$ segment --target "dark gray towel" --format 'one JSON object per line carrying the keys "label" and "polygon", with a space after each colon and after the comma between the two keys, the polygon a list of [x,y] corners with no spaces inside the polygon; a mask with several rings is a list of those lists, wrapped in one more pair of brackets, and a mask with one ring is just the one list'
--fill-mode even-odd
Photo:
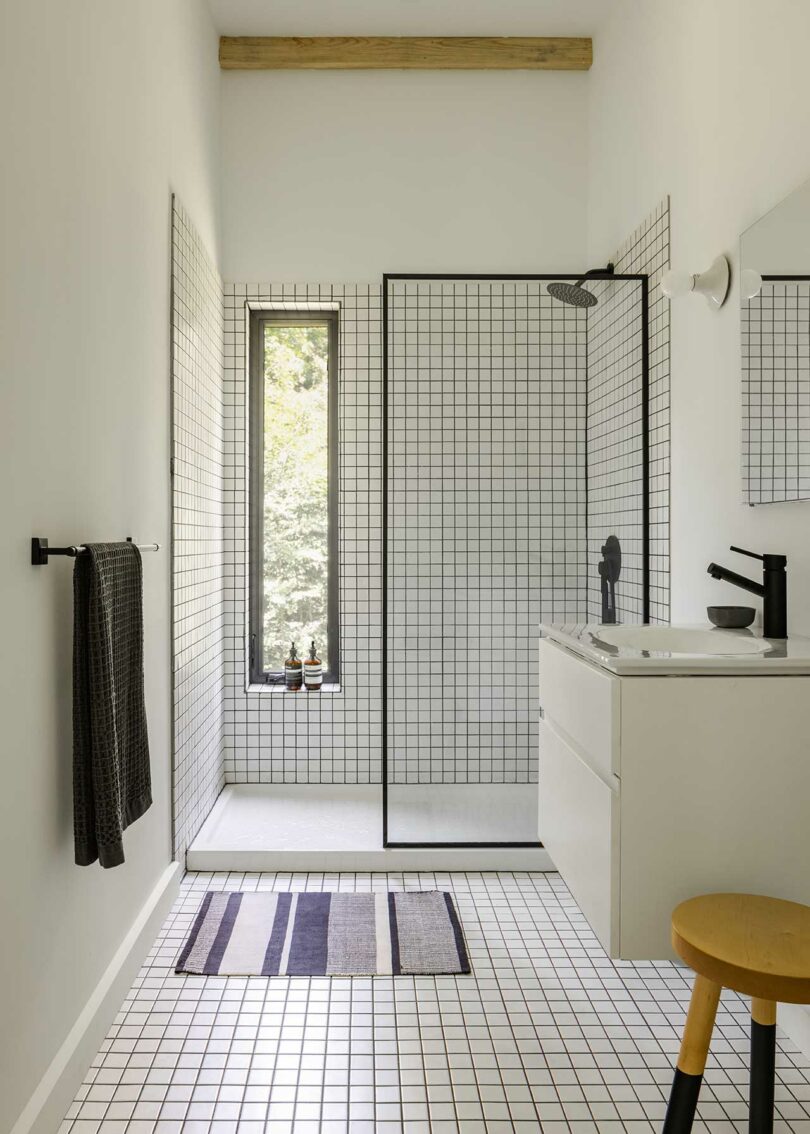
{"label": "dark gray towel", "polygon": [[73,715],[74,747],[74,831],[76,864],[88,865],[98,859],[102,867],[113,867],[124,862],[122,832],[148,809],[152,802],[147,731],[143,686],[142,561],[137,547],[131,543],[86,544],[87,551],[76,558],[74,573],[74,692]]}

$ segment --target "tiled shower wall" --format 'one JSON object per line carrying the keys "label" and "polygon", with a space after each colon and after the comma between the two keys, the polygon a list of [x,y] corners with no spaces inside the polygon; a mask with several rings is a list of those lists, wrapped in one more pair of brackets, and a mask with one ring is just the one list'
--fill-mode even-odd
{"label": "tiled shower wall", "polygon": [[174,198],[172,216],[172,411],[174,775],[174,855],[182,861],[187,847],[211,809],[223,785],[225,629],[224,622],[224,461],[222,289],[219,277],[186,212]]}
{"label": "tiled shower wall", "polygon": [[[381,710],[380,683],[382,607],[381,548],[382,509],[380,287],[373,285],[301,284],[229,285],[225,285],[225,775],[227,782],[378,782],[381,774]],[[245,688],[246,656],[247,543],[246,314],[248,307],[320,306],[339,306],[341,325],[340,404],[340,535],[343,686],[339,691],[290,696],[276,687]],[[585,532],[579,521],[585,512],[584,445],[573,444],[573,434],[585,439],[585,315],[538,296],[538,318],[554,331],[548,372],[541,374],[536,393],[544,405],[525,408],[561,432],[526,457],[544,477],[528,526],[541,514],[540,535],[527,533],[532,558],[536,539],[546,539],[542,570],[554,607],[543,611],[535,600],[508,613],[524,626],[546,617],[598,616],[600,603],[597,567],[603,534],[594,530],[585,561]],[[461,695],[468,711],[473,702],[495,716],[477,735],[463,709],[451,721],[439,705],[431,704],[429,721],[419,721],[417,745],[404,756],[405,768],[393,757],[396,778],[403,782],[505,780],[521,782],[532,779],[533,723],[513,708],[511,692],[488,683],[485,660],[470,645],[453,642],[454,660],[487,686]],[[668,307],[656,287],[669,255],[669,202],[664,202],[615,256],[616,272],[649,272],[652,571],[652,617],[659,622],[668,619],[669,367]],[[615,528],[637,486],[627,482],[629,465],[618,460],[588,467],[587,494],[601,510],[600,523]],[[613,434],[603,456],[618,459],[624,451],[621,401],[626,389],[619,353],[611,355],[599,396],[603,438]],[[453,447],[475,444],[477,424],[455,392],[436,409],[441,417],[430,425]],[[395,690],[391,714],[422,712],[408,692]],[[448,760],[436,746],[458,728],[469,733]],[[520,680],[535,687],[535,651],[529,648]],[[403,659],[413,638],[410,625],[401,645],[392,652],[393,668]],[[491,727],[498,713],[509,715],[506,743]],[[475,294],[475,351],[481,349],[480,292]],[[454,347],[469,353],[474,344],[468,329]],[[641,325],[628,309],[619,330]],[[595,402],[588,423],[588,445],[594,444]],[[638,617],[631,589],[624,618]],[[465,590],[465,614],[472,624],[475,611]],[[622,582],[631,584],[641,576],[630,566]],[[477,518],[482,526],[492,519],[486,506]],[[493,419],[503,415],[505,406],[493,405]],[[427,358],[431,353],[429,316]],[[545,461],[551,460],[551,485]]]}
{"label": "tiled shower wall", "polygon": [[[358,783],[379,782],[381,774],[381,635],[382,631],[381,366],[381,290],[379,286],[341,285],[225,284],[226,541],[227,605],[225,770],[228,782],[283,782]],[[339,516],[340,539],[341,691],[291,695],[279,687],[259,686],[246,691],[247,516],[246,511],[246,465],[247,459],[246,306],[281,307],[286,306],[340,305],[340,485]]]}
{"label": "tiled shower wall", "polygon": [[600,302],[588,311],[588,390],[587,407],[588,561],[587,566],[588,616],[591,621],[601,622],[601,581],[598,571],[602,547],[610,534],[619,538],[622,554],[621,574],[615,586],[616,617],[619,622],[643,622],[643,543],[644,521],[643,492],[643,333],[641,281],[601,281],[589,286]]}
{"label": "tiled shower wall", "polygon": [[584,608],[586,312],[552,300],[541,281],[469,280],[389,280],[388,485],[388,753],[389,783],[529,782],[537,777],[537,627],[542,619],[563,618]]}
{"label": "tiled shower wall", "polygon": [[[598,569],[602,546],[610,533],[619,536],[623,554],[622,574],[616,587],[617,620],[636,623],[642,619],[641,384],[641,319],[639,315],[640,282],[600,282],[590,288],[599,296],[599,304],[588,311],[588,338],[587,481],[588,511],[587,614],[590,621],[601,620],[601,593]],[[660,279],[669,264],[669,201],[667,197],[612,257],[617,274],[648,274],[650,478],[650,621],[669,621],[670,356],[669,303],[659,290]]]}

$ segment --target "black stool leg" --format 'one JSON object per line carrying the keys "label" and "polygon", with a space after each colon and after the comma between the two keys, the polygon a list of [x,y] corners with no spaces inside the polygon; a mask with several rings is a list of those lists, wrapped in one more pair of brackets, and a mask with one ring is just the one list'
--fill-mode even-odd
{"label": "black stool leg", "polygon": [[749,1124],[749,1134],[772,1134],[774,1115],[776,1024],[776,1002],[753,998],[751,1016],[751,1046]]}
{"label": "black stool leg", "polygon": [[720,995],[721,986],[700,975],[696,975],[694,984],[663,1130],[663,1134],[687,1134],[691,1131]]}

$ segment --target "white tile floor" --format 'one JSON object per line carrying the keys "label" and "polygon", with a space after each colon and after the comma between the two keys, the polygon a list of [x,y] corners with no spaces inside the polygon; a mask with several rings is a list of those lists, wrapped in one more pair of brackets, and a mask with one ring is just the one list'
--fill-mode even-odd
{"label": "white tile floor", "polygon": [[[198,874],[187,874],[179,899],[61,1128],[61,1134],[366,1134],[535,1131],[612,1134],[660,1130],[690,987],[688,972],[668,963],[612,963],[604,954],[557,874]],[[209,889],[358,890],[451,889],[462,920],[474,970],[471,976],[426,978],[208,978],[174,975],[173,964],[204,893]],[[734,994],[723,994],[695,1132],[747,1131],[747,1003]],[[810,1132],[810,1066],[787,1042],[779,1041],[776,1131]]]}

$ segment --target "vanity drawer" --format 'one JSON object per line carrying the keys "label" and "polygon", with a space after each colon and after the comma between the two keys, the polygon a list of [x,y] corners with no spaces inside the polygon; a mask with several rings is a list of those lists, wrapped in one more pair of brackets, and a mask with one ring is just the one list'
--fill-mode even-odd
{"label": "vanity drawer", "polygon": [[553,723],[558,731],[571,740],[598,775],[607,780],[620,773],[619,759],[620,695],[619,679],[580,659],[549,639],[540,639],[540,704],[545,718]]}
{"label": "vanity drawer", "polygon": [[619,796],[617,787],[611,788],[574,752],[546,721],[541,721],[539,741],[539,837],[573,896],[604,948],[613,955],[619,955]]}

